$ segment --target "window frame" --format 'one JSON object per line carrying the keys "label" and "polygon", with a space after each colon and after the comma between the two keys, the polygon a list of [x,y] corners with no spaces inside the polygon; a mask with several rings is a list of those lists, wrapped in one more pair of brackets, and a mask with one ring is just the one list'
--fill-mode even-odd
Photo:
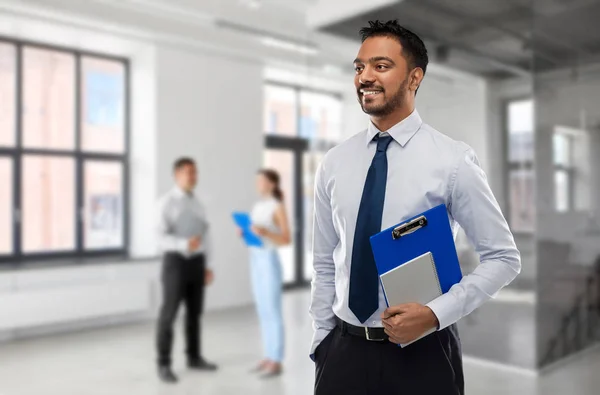
{"label": "window frame", "polygon": [[[130,63],[127,58],[87,51],[0,36],[0,43],[13,45],[15,49],[15,76],[16,80],[15,99],[15,145],[10,147],[0,146],[0,157],[8,157],[12,159],[12,182],[13,186],[12,207],[12,253],[0,255],[0,264],[18,264],[31,261],[45,261],[59,259],[75,259],[109,257],[125,258],[129,257],[130,201],[129,181],[130,174]],[[73,150],[23,147],[23,63],[23,52],[26,47],[67,53],[73,56],[75,61],[74,89],[75,99],[74,115],[75,119],[75,146]],[[75,222],[75,248],[67,251],[53,252],[52,251],[24,253],[22,247],[22,235],[23,227],[21,219],[22,207],[22,159],[28,155],[73,157],[75,164],[75,207],[73,207]],[[82,99],[81,95],[82,71],[82,60],[87,57],[118,62],[123,65],[124,90],[123,129],[124,137],[122,153],[97,152],[82,150],[82,128],[81,121]],[[121,247],[89,250],[84,249],[84,170],[84,163],[89,160],[102,162],[119,163],[122,168],[123,230],[123,242]]]}
{"label": "window frame", "polygon": [[[565,138],[566,138],[569,158],[569,164],[567,165],[554,163],[554,158],[552,166],[553,170],[552,174],[553,178],[553,195],[554,211],[558,213],[570,213],[575,211],[575,184],[574,180],[577,175],[577,171],[576,167],[573,163],[574,159],[574,136],[564,133],[563,134]],[[566,210],[558,210],[557,205],[557,197],[555,179],[557,172],[563,172],[566,174],[566,178],[568,202]],[[554,153],[554,139],[552,139],[552,149]],[[557,133],[555,130],[553,133]]]}
{"label": "window frame", "polygon": [[[535,172],[535,114],[534,117],[533,129],[531,132],[534,136],[534,155],[533,159],[520,162],[515,162],[510,160],[510,131],[509,108],[512,103],[530,100],[533,104],[534,114],[535,112],[535,105],[534,98],[530,96],[517,96],[504,100],[502,110],[503,148],[502,146],[504,169],[503,175],[505,206],[506,212],[505,216],[513,234],[520,235],[532,235],[535,231],[535,218],[537,214],[533,212],[534,224],[532,230],[518,229],[513,229],[511,214],[513,205],[511,199],[511,175],[514,171],[525,170]],[[534,182],[534,193],[535,191],[535,180]],[[534,211],[535,209],[535,201],[534,203]]]}

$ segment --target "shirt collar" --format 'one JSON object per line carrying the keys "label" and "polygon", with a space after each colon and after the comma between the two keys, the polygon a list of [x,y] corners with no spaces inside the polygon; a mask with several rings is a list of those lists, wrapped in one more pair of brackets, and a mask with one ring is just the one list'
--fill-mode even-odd
{"label": "shirt collar", "polygon": [[183,190],[183,189],[176,185],[173,188],[173,192],[175,196],[180,197],[191,197],[193,196],[193,192],[188,193]]}
{"label": "shirt collar", "polygon": [[[409,115],[409,116],[386,131],[396,141],[403,147],[407,144],[407,143],[416,133],[420,128],[423,122],[416,109]],[[376,135],[381,132],[371,121],[369,124],[367,131],[367,145],[371,142]]]}

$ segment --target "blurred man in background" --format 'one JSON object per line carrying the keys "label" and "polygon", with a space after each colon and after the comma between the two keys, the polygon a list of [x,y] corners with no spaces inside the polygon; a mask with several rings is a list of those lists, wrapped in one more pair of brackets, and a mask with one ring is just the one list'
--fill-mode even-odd
{"label": "blurred man in background", "polygon": [[193,191],[197,182],[197,169],[194,161],[189,158],[179,158],[174,165],[175,186],[160,200],[158,216],[160,246],[164,254],[161,279],[163,287],[163,300],[158,321],[157,338],[159,376],[164,382],[174,383],[178,379],[171,369],[171,352],[173,341],[173,325],[179,305],[183,301],[186,307],[185,327],[187,362],[189,368],[201,370],[216,370],[217,366],[208,362],[201,355],[200,318],[203,307],[204,287],[213,282],[213,273],[210,267],[210,253],[209,228],[204,207],[194,195]]}

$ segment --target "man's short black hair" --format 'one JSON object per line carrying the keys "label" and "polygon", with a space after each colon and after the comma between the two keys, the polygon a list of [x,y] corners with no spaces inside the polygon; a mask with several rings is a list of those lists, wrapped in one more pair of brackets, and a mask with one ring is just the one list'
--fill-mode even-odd
{"label": "man's short black hair", "polygon": [[385,22],[378,20],[368,22],[370,26],[361,28],[360,33],[363,42],[370,37],[381,36],[386,36],[394,38],[399,41],[403,49],[403,54],[410,68],[420,67],[425,75],[428,62],[428,57],[427,50],[424,43],[421,38],[411,31],[401,26],[396,19]]}
{"label": "man's short black hair", "polygon": [[181,157],[174,162],[173,170],[176,171],[182,168],[182,167],[190,165],[195,166],[195,162],[192,158],[186,157]]}

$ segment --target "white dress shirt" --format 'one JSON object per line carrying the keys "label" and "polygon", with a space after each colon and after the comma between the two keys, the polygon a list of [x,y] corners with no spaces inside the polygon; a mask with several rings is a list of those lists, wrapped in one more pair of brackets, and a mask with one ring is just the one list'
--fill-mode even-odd
{"label": "white dress shirt", "polygon": [[[467,315],[494,296],[517,276],[521,269],[520,256],[511,233],[473,150],[467,145],[447,137],[423,122],[415,109],[410,116],[387,131],[394,139],[387,149],[388,169],[386,193],[382,219],[382,230],[440,204],[445,204],[455,238],[460,224],[480,257],[480,263],[476,269],[451,288],[447,293],[427,304],[438,318],[440,331]],[[322,339],[335,327],[335,316],[355,326],[382,327],[381,316],[387,305],[380,285],[379,308],[363,325],[349,309],[349,287],[353,241],[358,211],[365,179],[376,149],[376,142],[371,140],[379,131],[371,122],[367,130],[357,134],[329,151],[318,168],[315,183],[315,194],[313,254],[314,274],[313,278],[310,311],[313,321],[314,333],[311,356]]]}
{"label": "white dress shirt", "polygon": [[[275,214],[281,203],[273,197],[270,198],[262,199],[255,203],[251,211],[250,218],[253,225],[264,228],[270,232],[275,234],[279,234],[280,230],[275,222]],[[264,237],[261,239],[263,243],[263,248],[275,249],[278,247],[271,239]]]}
{"label": "white dress shirt", "polygon": [[[200,201],[192,193],[187,193],[178,187],[174,187],[159,200],[158,215],[158,221],[159,245],[162,252],[176,252],[187,258],[191,257],[198,254],[204,254],[205,258],[206,266],[210,268],[211,256],[209,224],[206,217],[206,210]],[[188,247],[189,239],[195,236],[201,236],[201,241],[200,246],[197,250],[189,252]]]}

